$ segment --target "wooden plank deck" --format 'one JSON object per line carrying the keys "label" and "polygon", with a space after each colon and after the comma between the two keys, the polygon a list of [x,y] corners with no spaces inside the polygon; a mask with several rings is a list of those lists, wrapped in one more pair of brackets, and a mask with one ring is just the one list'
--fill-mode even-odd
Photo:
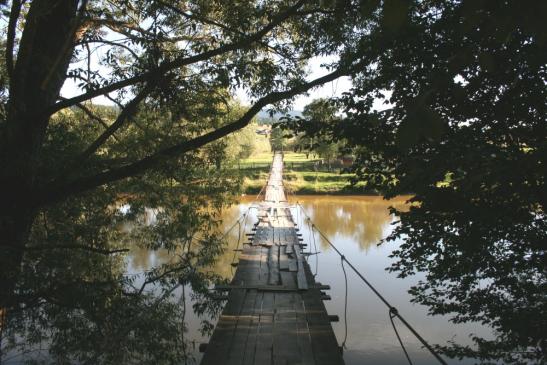
{"label": "wooden plank deck", "polygon": [[239,257],[239,264],[231,284],[216,289],[229,291],[228,301],[221,315],[201,361],[202,365],[230,364],[285,365],[291,364],[328,365],[344,364],[343,358],[323,302],[321,289],[329,288],[315,282],[298,240],[298,235],[283,188],[283,157],[281,153],[275,153],[264,199],[259,205],[258,222],[253,231],[250,244],[245,245]]}

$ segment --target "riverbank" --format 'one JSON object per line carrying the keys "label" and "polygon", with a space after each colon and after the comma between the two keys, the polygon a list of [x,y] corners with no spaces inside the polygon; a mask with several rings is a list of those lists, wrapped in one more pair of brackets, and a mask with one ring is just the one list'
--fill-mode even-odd
{"label": "riverbank", "polygon": [[[296,194],[317,195],[377,195],[378,193],[374,191],[367,191],[365,182],[354,185],[349,184],[353,174],[345,173],[342,167],[333,165],[329,166],[325,161],[315,156],[302,153],[285,152],[285,162],[284,179],[286,189],[292,193]],[[246,194],[257,194],[267,181],[269,168],[271,160],[271,153],[261,153],[239,162],[238,167],[243,181],[242,192]]]}

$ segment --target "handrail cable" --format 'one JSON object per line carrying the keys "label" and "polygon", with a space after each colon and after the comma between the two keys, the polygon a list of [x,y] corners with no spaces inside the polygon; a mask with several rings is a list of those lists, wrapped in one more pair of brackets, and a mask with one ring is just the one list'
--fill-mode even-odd
{"label": "handrail cable", "polygon": [[239,220],[237,221],[238,227],[238,238],[237,242],[236,249],[234,249],[232,258],[231,262],[230,271],[231,269],[231,274],[234,275],[233,268],[233,264],[235,261],[239,247],[241,239],[241,220]]}
{"label": "handrail cable", "polygon": [[264,190],[267,185],[268,184],[264,184],[259,192],[255,198],[255,201],[258,201],[258,199]]}
{"label": "handrail cable", "polygon": [[[442,358],[424,338],[401,316],[395,307],[392,306],[379,292],[353,265],[342,253],[328,238],[322,231],[318,229],[316,225],[312,223],[312,226],[335,251],[348,265],[360,278],[376,295],[388,308],[393,318],[397,317],[429,351],[442,365],[447,365],[446,361]],[[298,201],[296,204],[301,208],[303,213],[307,216],[310,221],[312,220],[301,204]]]}

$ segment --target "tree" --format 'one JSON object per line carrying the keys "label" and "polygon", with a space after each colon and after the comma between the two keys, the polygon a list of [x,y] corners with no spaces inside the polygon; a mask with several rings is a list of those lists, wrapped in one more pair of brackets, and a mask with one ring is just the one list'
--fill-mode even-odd
{"label": "tree", "polygon": [[[336,106],[325,99],[318,99],[313,101],[304,108],[303,117],[319,129],[324,129],[320,126],[331,124],[336,118]],[[329,170],[331,169],[331,161],[338,156],[339,146],[342,142],[336,141],[324,134],[321,139],[311,139],[310,141],[309,148],[317,153],[322,158],[326,160]]]}
{"label": "tree", "polygon": [[[311,80],[305,78],[304,67],[307,60],[317,55],[333,52],[332,41],[316,29],[317,20],[329,17],[330,13],[308,1],[240,1],[236,4],[220,1],[179,2],[175,1],[86,1],[13,0],[10,5],[2,4],[8,26],[2,46],[5,56],[2,83],[2,121],[0,127],[0,268],[0,298],[7,299],[16,281],[28,236],[37,215],[41,209],[102,186],[107,188],[120,181],[162,168],[168,160],[184,159],[184,155],[244,127],[264,106],[281,102],[349,72],[351,62],[345,62],[324,76]],[[98,96],[110,98],[120,109],[116,117],[111,123],[101,122],[87,112],[75,129],[86,129],[89,122],[100,123],[105,130],[96,130],[89,144],[64,152],[66,139],[55,147],[61,160],[50,166],[42,159],[42,152],[53,128],[52,121],[67,108],[76,107],[86,110],[86,103]],[[254,102],[238,119],[219,123],[223,110],[217,105],[225,103],[229,90],[239,86],[246,86]],[[75,81],[83,92],[78,96],[61,97],[60,90],[67,80]],[[111,158],[114,151],[119,155],[124,147],[131,152],[120,158]],[[158,125],[151,116],[170,115]]]}
{"label": "tree", "polygon": [[270,143],[272,152],[275,151],[282,151],[284,148],[284,137],[283,132],[281,128],[273,127],[272,126],[271,132],[269,137],[270,139]]}
{"label": "tree", "polygon": [[[431,314],[451,314],[454,322],[477,321],[492,327],[496,335],[492,341],[475,337],[476,347],[447,346],[442,349],[452,357],[472,356],[487,362],[541,362],[545,359],[546,297],[545,244],[547,240],[545,180],[547,89],[547,41],[542,23],[547,10],[544,2],[526,1],[398,1],[392,0],[367,9],[376,22],[363,37],[350,36],[357,51],[352,56],[367,65],[352,78],[355,87],[335,102],[346,117],[318,127],[311,119],[293,121],[296,131],[307,131],[310,137],[343,139],[358,152],[352,171],[370,187],[384,191],[388,197],[412,191],[416,203],[409,212],[400,212],[400,223],[388,240],[404,237],[404,243],[394,252],[395,264],[389,269],[404,277],[423,270],[427,278],[411,289],[416,302],[429,306]],[[376,99],[383,99],[389,107],[383,112],[373,107]]]}

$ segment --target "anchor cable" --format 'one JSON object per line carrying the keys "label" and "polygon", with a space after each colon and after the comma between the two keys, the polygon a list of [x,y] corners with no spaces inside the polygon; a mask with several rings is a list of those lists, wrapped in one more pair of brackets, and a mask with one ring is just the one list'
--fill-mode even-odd
{"label": "anchor cable", "polygon": [[348,304],[348,281],[347,274],[344,266],[344,262],[345,258],[342,254],[341,259],[341,264],[344,275],[345,283],[345,292],[344,313],[344,324],[345,332],[344,339],[342,343],[342,348],[347,348],[346,344],[348,333],[347,312],[348,312],[347,308]]}
{"label": "anchor cable", "polygon": [[[380,293],[355,267],[329,239],[326,235],[313,224],[312,225],[319,234],[335,251],[359,277],[376,295],[388,308],[393,317],[397,317],[429,351],[442,365],[447,365],[446,361],[436,352],[433,348],[397,311]],[[301,204],[297,203],[305,216],[311,221],[311,219]]]}
{"label": "anchor cable", "polygon": [[389,311],[389,317],[394,331],[402,349],[410,365],[414,365],[413,364],[405,347],[398,332],[394,322],[394,319],[397,315],[397,311],[393,306]]}
{"label": "anchor cable", "polygon": [[[317,253],[320,251],[318,251],[313,227],[314,227],[312,223],[311,222],[311,218],[308,222],[310,226],[310,230],[315,252]],[[318,265],[319,261],[318,259],[318,255],[315,255],[316,262],[314,263],[316,264],[314,277],[316,277],[318,274]]]}
{"label": "anchor cable", "polygon": [[231,271],[232,275],[234,275],[233,270],[233,263],[235,262],[236,256],[238,251],[241,239],[241,220],[239,220],[237,221],[238,227],[238,238],[236,248],[233,253],[233,256],[231,262]]}

